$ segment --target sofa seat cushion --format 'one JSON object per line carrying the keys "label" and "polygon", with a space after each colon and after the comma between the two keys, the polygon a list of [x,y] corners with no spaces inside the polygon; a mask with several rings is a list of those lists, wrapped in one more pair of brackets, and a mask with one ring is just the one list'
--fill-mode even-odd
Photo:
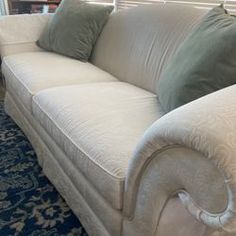
{"label": "sofa seat cushion", "polygon": [[118,82],[111,82],[109,83],[95,83],[48,89],[41,92],[34,96],[32,104],[33,114],[47,132],[67,155],[69,160],[83,173],[90,182],[107,201],[116,209],[121,209],[124,183],[130,158],[137,143],[144,131],[157,119],[161,116],[162,112],[154,94],[126,83]]}
{"label": "sofa seat cushion", "polygon": [[27,109],[31,111],[32,96],[42,90],[53,87],[85,83],[105,81],[116,81],[116,79],[111,75],[89,63],[84,63],[74,59],[48,52],[32,52],[26,53],[12,55],[4,58],[2,68],[4,76],[5,74],[7,90],[17,99],[23,103]]}

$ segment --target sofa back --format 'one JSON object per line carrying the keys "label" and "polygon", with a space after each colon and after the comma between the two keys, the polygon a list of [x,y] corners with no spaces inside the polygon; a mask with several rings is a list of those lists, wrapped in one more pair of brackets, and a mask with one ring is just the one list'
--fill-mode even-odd
{"label": "sofa back", "polygon": [[25,15],[20,15],[0,16],[0,54],[1,58],[14,54],[30,51],[42,51],[42,49],[38,47],[35,43],[38,39],[52,15],[50,14],[23,14]]}
{"label": "sofa back", "polygon": [[92,63],[115,76],[120,80],[130,83],[155,93],[156,83],[168,61],[179,45],[184,39],[190,30],[196,25],[206,12],[206,10],[198,9],[193,7],[189,7],[170,4],[157,3],[157,4],[143,6],[117,12],[111,15],[100,36],[95,46],[91,59]]}

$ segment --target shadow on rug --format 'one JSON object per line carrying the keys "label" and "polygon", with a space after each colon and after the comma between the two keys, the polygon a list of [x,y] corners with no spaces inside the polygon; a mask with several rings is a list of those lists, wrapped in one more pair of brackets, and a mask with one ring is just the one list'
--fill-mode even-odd
{"label": "shadow on rug", "polygon": [[69,208],[65,202],[43,173],[37,162],[36,155],[29,142],[22,132],[18,127],[4,111],[3,102],[0,102],[0,235],[5,236],[87,236],[87,235],[81,224]]}

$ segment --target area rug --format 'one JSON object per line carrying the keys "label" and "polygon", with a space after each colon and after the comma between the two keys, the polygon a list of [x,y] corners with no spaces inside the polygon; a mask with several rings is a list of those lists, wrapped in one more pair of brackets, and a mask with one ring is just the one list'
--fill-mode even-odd
{"label": "area rug", "polygon": [[3,102],[0,102],[0,236],[87,236],[87,234],[78,220],[60,195],[45,176],[37,162],[36,155],[31,145],[23,133],[19,128],[4,111]]}

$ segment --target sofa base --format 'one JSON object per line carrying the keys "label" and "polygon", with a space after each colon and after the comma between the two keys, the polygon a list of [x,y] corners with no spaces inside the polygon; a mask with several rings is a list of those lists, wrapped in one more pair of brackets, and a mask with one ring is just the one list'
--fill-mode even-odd
{"label": "sofa base", "polygon": [[[103,236],[114,235],[121,235],[122,229],[122,217],[121,212],[114,210],[97,192],[94,188],[79,171],[76,171],[77,178],[80,181],[71,180],[71,176],[75,176],[75,172],[70,173],[66,173],[61,167],[58,160],[62,160],[61,156],[65,155],[38,123],[36,123],[32,116],[22,105],[18,104],[16,99],[8,93],[6,93],[5,102],[5,110],[23,131],[30,141],[37,155],[38,161],[45,174],[63,197],[77,217],[79,218],[89,235]],[[58,158],[54,158],[55,155]],[[68,162],[64,162],[65,165]],[[76,185],[82,185],[77,187]]]}

